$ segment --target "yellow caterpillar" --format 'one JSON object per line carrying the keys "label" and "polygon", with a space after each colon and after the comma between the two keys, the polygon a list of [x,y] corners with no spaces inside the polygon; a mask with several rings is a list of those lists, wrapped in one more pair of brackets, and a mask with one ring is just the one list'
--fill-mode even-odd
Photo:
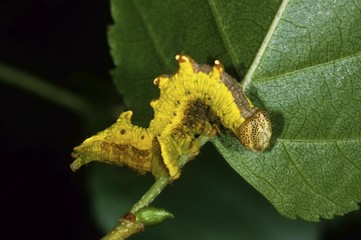
{"label": "yellow caterpillar", "polygon": [[184,154],[193,159],[199,152],[200,148],[197,138],[203,136],[214,137],[220,130],[221,125],[232,132],[246,149],[254,151],[262,151],[268,147],[272,132],[269,118],[267,113],[254,107],[250,101],[245,95],[241,86],[237,81],[224,71],[223,66],[217,59],[213,67],[203,64],[197,64],[191,57],[184,55],[177,55],[176,59],[179,63],[179,69],[175,75],[163,75],[156,78],[153,83],[160,88],[160,96],[158,100],[153,100],[150,104],[154,110],[154,118],[147,129],[136,126],[131,123],[132,112],[128,111],[121,114],[117,122],[105,130],[87,139],[79,146],[74,148],[72,155],[76,159],[71,165],[72,170],[76,170],[82,165],[95,160],[120,165],[126,165],[142,174],[146,172],[152,172],[155,178],[167,171],[172,181],[180,177],[180,169],[178,163],[179,158]]}

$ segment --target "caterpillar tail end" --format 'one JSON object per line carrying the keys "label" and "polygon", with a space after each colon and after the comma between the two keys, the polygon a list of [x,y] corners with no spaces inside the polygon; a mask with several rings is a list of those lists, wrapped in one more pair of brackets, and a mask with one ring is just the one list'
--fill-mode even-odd
{"label": "caterpillar tail end", "polygon": [[74,172],[78,170],[81,166],[82,165],[81,163],[81,159],[77,159],[71,163],[70,166],[71,170]]}
{"label": "caterpillar tail end", "polygon": [[93,160],[85,155],[83,155],[81,150],[80,147],[80,146],[76,147],[75,147],[71,155],[71,156],[76,159],[70,164],[70,167],[73,172],[77,171],[80,167],[87,164]]}
{"label": "caterpillar tail end", "polygon": [[74,172],[78,170],[81,166],[85,164],[80,157],[79,157],[70,164],[70,169]]}

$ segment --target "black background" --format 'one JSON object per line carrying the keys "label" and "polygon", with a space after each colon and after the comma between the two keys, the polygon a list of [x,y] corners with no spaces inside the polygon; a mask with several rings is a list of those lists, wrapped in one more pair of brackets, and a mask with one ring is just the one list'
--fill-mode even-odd
{"label": "black background", "polygon": [[[44,239],[100,239],[97,229],[90,221],[91,217],[87,210],[87,198],[81,173],[71,173],[69,166],[72,160],[70,156],[71,149],[82,141],[84,129],[80,116],[66,109],[26,91],[0,82],[1,119],[0,123],[1,149],[1,199],[2,237],[11,235],[13,239],[31,238]],[[71,0],[51,1],[47,0],[25,1],[0,1],[0,62],[35,75],[54,85],[80,95],[88,92],[93,83],[114,90],[109,72],[113,67],[108,48],[106,30],[111,21],[108,1]],[[87,97],[96,103],[99,96],[93,95]]]}
{"label": "black background", "polygon": [[[84,123],[80,116],[66,109],[26,91],[1,82],[0,89],[1,119],[0,123],[1,149],[1,197],[2,237],[10,236],[14,239],[26,238],[49,239],[100,239],[101,233],[91,220],[87,202],[88,197],[84,187],[83,176],[84,172],[72,173],[69,168],[71,149],[84,139]],[[107,98],[113,100],[116,93],[108,71],[113,68],[108,48],[106,32],[108,25],[112,23],[108,1],[65,0],[57,1],[41,0],[31,1],[0,1],[0,62],[41,77],[52,84],[84,97],[95,104],[101,104]],[[351,217],[338,223],[325,224],[323,239],[356,239],[359,225],[357,213],[353,213]],[[108,94],[103,96],[96,91],[99,86]]]}

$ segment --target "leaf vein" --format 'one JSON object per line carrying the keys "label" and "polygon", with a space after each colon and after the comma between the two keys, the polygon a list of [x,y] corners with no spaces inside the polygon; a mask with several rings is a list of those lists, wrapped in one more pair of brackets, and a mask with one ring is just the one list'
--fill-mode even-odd
{"label": "leaf vein", "polygon": [[138,4],[133,0],[134,1],[130,1],[133,5],[139,14],[140,17],[147,31],[148,35],[153,43],[153,46],[159,58],[168,69],[171,69],[172,64],[170,61],[169,57],[164,55],[159,46],[163,46],[160,41],[157,40],[156,34],[154,34],[145,15]]}
{"label": "leaf vein", "polygon": [[317,191],[307,179],[306,177],[298,167],[296,162],[292,160],[292,158],[285,145],[283,143],[283,147],[285,152],[288,157],[289,158],[287,158],[290,164],[293,165],[297,172],[301,177],[308,188],[316,194],[334,204],[340,207],[347,209],[345,206],[339,204],[326,195],[322,194],[322,193]]}
{"label": "leaf vein", "polygon": [[280,21],[289,1],[290,0],[283,0],[282,4],[280,5],[279,9],[274,18],[272,23],[269,28],[267,33],[249,69],[242,83],[243,88],[246,89],[250,83],[252,79],[254,73],[258,67],[265,52],[277,27],[277,26]]}
{"label": "leaf vein", "polygon": [[277,141],[282,142],[293,142],[310,143],[317,144],[317,143],[321,144],[328,143],[342,142],[353,141],[360,141],[360,138],[356,137],[354,138],[336,139],[292,139],[282,138],[278,138]]}
{"label": "leaf vein", "polygon": [[302,72],[307,71],[325,66],[332,64],[336,64],[339,62],[341,62],[348,59],[361,57],[361,52],[360,52],[340,58],[325,62],[320,63],[315,65],[309,66],[291,71],[290,72],[286,72],[273,76],[264,77],[258,78],[257,79],[258,82],[263,81],[267,81],[279,79],[279,78],[288,76],[293,74],[297,74]]}
{"label": "leaf vein", "polygon": [[221,25],[219,18],[219,17],[216,16],[216,9],[214,5],[213,0],[207,0],[209,6],[218,30],[219,34],[221,37],[226,49],[227,49],[227,52],[230,57],[232,64],[236,70],[239,77],[241,77],[242,76],[240,72],[240,70],[237,63],[236,58],[233,53],[236,51],[232,51],[230,44],[226,36],[226,33],[222,30]]}
{"label": "leaf vein", "polygon": [[337,150],[340,154],[345,160],[347,162],[351,165],[356,169],[359,171],[361,171],[361,168],[356,165],[350,158],[348,158],[340,148],[337,142],[335,143]]}

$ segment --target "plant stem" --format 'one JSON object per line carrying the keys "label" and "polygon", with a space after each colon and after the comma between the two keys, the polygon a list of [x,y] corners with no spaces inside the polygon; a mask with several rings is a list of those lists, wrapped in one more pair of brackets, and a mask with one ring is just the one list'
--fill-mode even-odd
{"label": "plant stem", "polygon": [[[142,198],[135,203],[130,211],[129,215],[134,215],[138,211],[143,208],[149,206],[154,200],[163,190],[171,181],[170,177],[168,175],[164,175],[159,177],[146,193],[142,197]],[[122,218],[117,226],[110,232],[106,236],[101,239],[104,240],[123,240],[143,230],[144,228],[143,224],[137,223],[136,220],[131,221],[127,218]],[[188,155],[182,155],[178,161],[180,169],[190,160]],[[200,147],[204,145],[209,139],[208,137],[204,136],[199,136],[198,141]]]}
{"label": "plant stem", "polygon": [[[127,220],[129,219],[122,218],[117,226],[110,232],[101,239],[104,240],[121,240],[125,239],[130,236],[143,230],[144,228],[143,224],[138,224],[134,218],[134,221]],[[160,176],[150,188],[142,197],[138,202],[136,202],[130,211],[130,215],[135,213],[142,208],[148,206],[162,191],[166,187],[170,181],[170,178],[167,176]]]}
{"label": "plant stem", "polygon": [[114,229],[101,239],[102,240],[123,240],[143,230],[144,229],[143,225],[127,219],[122,218],[120,221],[120,222]]}
{"label": "plant stem", "polygon": [[142,197],[139,201],[135,203],[130,211],[131,213],[135,213],[142,208],[147,206],[154,201],[154,200],[162,191],[165,187],[169,184],[170,180],[169,176],[160,176],[150,188]]}
{"label": "plant stem", "polygon": [[74,112],[84,116],[91,112],[91,106],[83,99],[65,90],[50,84],[45,80],[2,63],[0,63],[0,81],[4,82],[11,85],[18,87],[25,90],[49,100]]}

